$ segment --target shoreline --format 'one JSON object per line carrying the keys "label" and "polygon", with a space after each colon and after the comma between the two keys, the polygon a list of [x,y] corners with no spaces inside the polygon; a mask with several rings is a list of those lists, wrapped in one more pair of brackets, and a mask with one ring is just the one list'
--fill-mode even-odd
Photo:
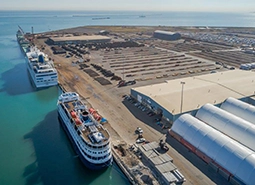
{"label": "shoreline", "polygon": [[[33,42],[40,48],[44,47],[44,52],[54,59],[54,63],[59,75],[59,87],[67,91],[74,91],[80,94],[83,100],[96,109],[103,117],[107,118],[108,123],[103,125],[111,133],[112,143],[112,149],[117,163],[127,176],[131,183],[142,182],[133,174],[135,166],[139,166],[142,162],[139,155],[135,155],[134,152],[129,150],[134,144],[138,136],[134,132],[138,126],[144,130],[143,137],[150,142],[168,139],[167,143],[169,148],[168,154],[173,158],[174,163],[187,180],[184,184],[209,184],[226,183],[224,179],[218,175],[210,172],[208,165],[204,165],[201,160],[195,157],[183,146],[167,136],[167,129],[157,126],[155,120],[157,116],[149,116],[138,108],[133,104],[123,99],[124,95],[130,95],[130,88],[151,84],[161,83],[167,80],[210,73],[210,71],[225,71],[226,69],[213,61],[214,56],[221,53],[213,51],[217,49],[226,52],[229,56],[233,55],[233,51],[238,52],[235,57],[235,65],[232,59],[225,59],[227,64],[237,67],[239,61],[238,56],[242,54],[239,50],[233,48],[234,46],[224,43],[204,42],[193,39],[184,39],[168,42],[154,39],[150,36],[155,29],[171,29],[170,31],[184,30],[194,34],[196,31],[215,33],[223,33],[222,29],[208,29],[172,27],[120,26],[90,26],[65,29],[41,34]],[[67,58],[65,54],[54,54],[49,45],[45,44],[47,37],[63,37],[63,35],[69,35],[68,37],[86,33],[87,34],[98,33],[98,30],[108,29],[113,42],[123,42],[127,40],[144,39],[136,41],[143,43],[144,47],[130,47],[126,48],[119,46],[118,49],[99,47],[95,49],[89,49],[89,54],[81,54],[85,59],[90,59],[79,63],[79,57],[73,55]],[[105,76],[95,67],[99,66],[105,70],[112,70],[114,74],[128,81],[136,80],[136,83],[129,86],[117,87],[118,83],[110,78]],[[100,77],[111,82],[106,85],[99,83],[101,82],[96,79]],[[80,47],[80,50],[87,44],[73,44],[73,47]],[[128,156],[125,156],[120,152],[124,149]],[[245,55],[250,61],[250,56]],[[170,69],[166,74],[166,69]],[[167,125],[168,129],[172,125]],[[130,162],[130,159],[136,160]],[[155,178],[153,173],[151,177]]]}
{"label": "shoreline", "polygon": [[[121,139],[121,140],[121,144],[117,144],[120,140],[112,140],[111,144],[113,159],[119,167],[131,184],[134,185],[138,184],[142,184],[141,179],[139,179],[131,172],[129,167],[127,165],[125,160],[121,158],[120,154],[117,153],[121,152],[118,150],[118,146],[127,145],[123,139],[118,135],[119,139]],[[63,92],[67,92],[66,87],[59,83],[58,86],[59,89]],[[117,135],[117,132],[110,126],[110,130],[108,125],[107,128],[105,124],[104,124],[104,127],[112,134],[114,131]],[[91,103],[87,102],[86,101],[86,105],[88,103],[91,107]],[[149,174],[149,175],[152,179],[153,174]],[[81,96],[83,100],[86,97]],[[142,165],[141,162],[140,165]],[[157,179],[153,180],[156,181],[156,180]],[[109,123],[106,124],[108,124],[109,125]]]}

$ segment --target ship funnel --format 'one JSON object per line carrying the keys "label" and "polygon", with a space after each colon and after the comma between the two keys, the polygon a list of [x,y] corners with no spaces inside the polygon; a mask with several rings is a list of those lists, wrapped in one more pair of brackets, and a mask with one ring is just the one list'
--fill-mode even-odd
{"label": "ship funnel", "polygon": [[39,55],[38,58],[38,62],[43,63],[44,63],[44,56],[43,55]]}

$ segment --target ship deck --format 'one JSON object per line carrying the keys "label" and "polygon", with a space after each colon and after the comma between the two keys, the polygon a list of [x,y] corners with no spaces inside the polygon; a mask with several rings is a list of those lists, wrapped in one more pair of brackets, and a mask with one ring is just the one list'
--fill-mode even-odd
{"label": "ship deck", "polygon": [[[89,127],[87,126],[86,125],[86,129],[81,130],[82,134],[82,138],[88,143],[93,144],[97,144],[97,143],[91,141],[89,137],[89,135],[93,133],[91,128],[92,127],[92,128],[96,128],[98,132],[102,133],[105,139],[105,140],[99,143],[98,144],[100,144],[107,143],[109,139],[110,136],[109,135],[108,131],[105,130],[101,125],[101,124],[97,126],[96,126],[95,122],[94,125]],[[68,110],[70,112],[75,109],[75,104],[77,104],[77,102],[75,101],[70,101],[72,102],[68,102],[64,103],[65,106]],[[94,116],[90,115],[90,118]]]}

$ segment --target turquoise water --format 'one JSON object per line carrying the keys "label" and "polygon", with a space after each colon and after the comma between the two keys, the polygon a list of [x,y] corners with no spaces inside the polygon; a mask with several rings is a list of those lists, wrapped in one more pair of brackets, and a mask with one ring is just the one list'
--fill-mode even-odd
{"label": "turquoise water", "polygon": [[[40,25],[39,31],[46,31],[37,21],[37,18],[3,17],[4,13],[1,13],[0,20],[1,27],[0,32],[0,101],[1,102],[0,111],[0,185],[27,185],[44,184],[48,185],[63,184],[67,185],[71,184],[80,185],[85,185],[89,184],[93,185],[110,184],[114,185],[125,184],[130,184],[116,164],[106,170],[97,172],[91,171],[87,169],[83,166],[74,152],[67,137],[58,120],[57,115],[56,104],[59,91],[57,87],[53,87],[36,91],[31,84],[25,64],[24,56],[21,52],[16,40],[15,34],[17,30],[17,25]],[[49,20],[48,24],[57,27],[54,21]],[[76,26],[79,24],[69,24],[65,26]],[[59,23],[58,28],[63,27]],[[43,19],[47,22],[47,17]]]}
{"label": "turquoise water", "polygon": [[[66,135],[60,125],[57,118],[56,103],[59,92],[58,87],[53,87],[37,91],[31,85],[26,68],[24,59],[16,40],[15,34],[19,25],[26,31],[30,31],[32,25],[35,32],[40,32],[78,26],[89,25],[152,25],[187,26],[228,26],[243,27],[247,26],[251,27],[255,27],[255,19],[254,14],[249,13],[245,14],[204,13],[160,12],[86,12],[34,11],[26,12],[0,11],[0,98],[1,102],[0,111],[0,185],[24,185],[44,184],[48,185],[55,184],[95,185],[108,184],[117,185],[124,184],[129,184],[127,180],[115,164],[110,168],[104,171],[98,172],[93,172],[83,167],[73,150]],[[110,17],[110,19],[102,19],[92,20],[99,17]],[[146,16],[141,19],[140,15]]]}

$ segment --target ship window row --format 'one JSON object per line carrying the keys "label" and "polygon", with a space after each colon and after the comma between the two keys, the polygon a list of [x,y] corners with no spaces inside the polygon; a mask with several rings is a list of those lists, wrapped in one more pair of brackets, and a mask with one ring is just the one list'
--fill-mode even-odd
{"label": "ship window row", "polygon": [[54,81],[56,80],[54,79],[42,80],[39,81],[37,78],[37,81],[38,83],[41,82]]}
{"label": "ship window row", "polygon": [[97,151],[92,151],[88,149],[85,148],[85,150],[89,152],[89,153],[96,154],[101,154],[109,152],[108,151],[108,149],[103,151],[95,152]]}
{"label": "ship window row", "polygon": [[[103,151],[97,151],[99,152],[95,151],[92,151],[86,148],[85,147],[85,151],[86,151],[93,154],[100,154],[107,153],[109,150],[108,149]],[[85,144],[83,141],[81,145],[85,145]],[[79,144],[80,146],[80,143]]]}
{"label": "ship window row", "polygon": [[[43,80],[43,78],[35,78],[39,81],[40,80]],[[57,76],[53,77],[51,77],[52,80],[56,80],[53,78],[57,78]]]}
{"label": "ship window row", "polygon": [[110,154],[109,152],[107,155],[100,157],[94,157],[89,155],[85,152],[83,153],[89,158],[93,160],[101,160],[107,158]]}
{"label": "ship window row", "polygon": [[108,152],[107,151],[106,149],[104,152],[93,152],[89,150],[87,151],[94,154],[100,154]]}
{"label": "ship window row", "polygon": [[[95,160],[101,160],[106,158],[110,155],[112,154],[110,153],[107,154],[107,155],[100,157],[94,157],[90,155],[87,154],[86,151],[85,151],[82,149],[83,152],[85,156],[86,156],[90,159]],[[78,145],[80,145],[80,144],[79,142]],[[81,147],[82,146],[80,146],[80,147]]]}
{"label": "ship window row", "polygon": [[[42,75],[35,75],[38,77],[42,77],[49,76],[49,74],[46,74]],[[50,75],[56,75],[56,73],[52,74]],[[56,77],[58,76],[53,76]]]}
{"label": "ship window row", "polygon": [[39,71],[37,70],[38,73],[42,73],[53,72],[53,70],[47,70]]}

